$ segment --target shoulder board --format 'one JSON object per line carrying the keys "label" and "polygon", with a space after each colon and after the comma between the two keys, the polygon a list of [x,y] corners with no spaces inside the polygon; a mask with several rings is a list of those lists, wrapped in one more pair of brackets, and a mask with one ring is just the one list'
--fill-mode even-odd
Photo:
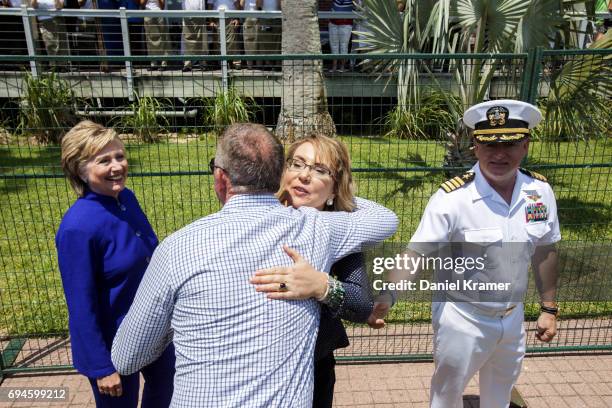
{"label": "shoulder board", "polygon": [[441,184],[441,188],[447,193],[451,192],[458,189],[467,183],[471,182],[475,176],[475,172],[469,171],[460,176],[457,176],[448,180]]}
{"label": "shoulder board", "polygon": [[523,168],[519,168],[520,172],[529,176],[532,178],[548,183],[547,178],[541,174],[533,171],[528,170]]}

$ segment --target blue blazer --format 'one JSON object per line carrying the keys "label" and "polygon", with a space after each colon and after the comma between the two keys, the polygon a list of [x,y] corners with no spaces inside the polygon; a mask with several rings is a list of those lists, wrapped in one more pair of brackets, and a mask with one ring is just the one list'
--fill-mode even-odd
{"label": "blue blazer", "polygon": [[119,194],[118,199],[88,191],[71,206],[62,219],[56,238],[59,266],[68,309],[73,361],[75,368],[87,377],[98,378],[109,375],[116,371],[111,361],[110,352],[113,339],[121,321],[127,313],[158,241],[152,228],[132,191],[126,188]]}

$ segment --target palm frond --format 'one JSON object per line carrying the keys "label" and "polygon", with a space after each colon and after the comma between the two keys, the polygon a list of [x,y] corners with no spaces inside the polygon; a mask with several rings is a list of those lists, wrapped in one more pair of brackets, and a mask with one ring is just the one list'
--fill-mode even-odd
{"label": "palm frond", "polygon": [[362,5],[357,7],[357,13],[367,29],[358,33],[361,37],[361,42],[367,44],[364,50],[369,52],[398,53],[403,52],[403,42],[402,23],[395,1],[391,0],[365,0]]}
{"label": "palm frond", "polygon": [[[399,16],[395,0],[365,0],[358,9],[358,13],[363,22],[366,31],[357,33],[360,37],[360,42],[367,44],[363,50],[369,53],[413,53],[420,52],[423,41],[423,33],[420,27],[420,21],[424,20],[423,15],[429,8],[416,1],[408,2],[405,9],[403,19]],[[384,73],[390,72],[397,73],[398,102],[402,110],[410,109],[411,105],[418,103],[419,95],[418,77],[420,62],[408,59],[374,60],[365,59],[363,63],[379,74],[380,79]],[[387,84],[391,79],[389,75]]]}
{"label": "palm frond", "polygon": [[564,23],[558,0],[532,0],[520,20],[517,28],[516,39],[514,43],[514,52],[518,53],[525,52],[530,49],[540,46],[548,47],[555,36]]}
{"label": "palm frond", "polygon": [[[546,98],[540,101],[545,117],[545,128],[539,133],[544,133],[548,138],[578,140],[609,133],[612,113],[612,55],[583,55],[579,60],[570,59],[558,71],[550,75],[550,90]],[[604,37],[591,45],[591,49],[612,48],[612,31],[608,31]]]}

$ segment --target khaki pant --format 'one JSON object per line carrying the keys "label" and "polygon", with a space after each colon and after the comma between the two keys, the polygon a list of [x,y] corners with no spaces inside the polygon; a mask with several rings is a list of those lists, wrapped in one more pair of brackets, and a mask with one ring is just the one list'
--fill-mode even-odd
{"label": "khaki pant", "polygon": [[240,54],[240,47],[238,35],[239,27],[229,24],[229,20],[226,24],[227,48],[227,55],[235,55]]}
{"label": "khaki pant", "polygon": [[[225,27],[226,33],[226,49],[227,55],[236,55],[240,54],[240,46],[238,36],[238,27],[230,24],[231,19],[227,19]],[[220,54],[221,47],[219,35],[219,29],[218,26],[214,35],[214,42],[219,54]]]}
{"label": "khaki pant", "polygon": [[[206,55],[208,52],[208,38],[206,28],[206,21],[204,18],[190,17],[185,17],[183,20],[183,28],[184,50],[186,55]],[[187,61],[185,64],[190,65]]]}
{"label": "khaki pant", "polygon": [[247,18],[243,25],[243,37],[245,54],[254,55],[258,53],[258,34],[259,28],[258,19],[254,18]]}
{"label": "khaki pant", "polygon": [[164,17],[144,17],[144,24],[148,55],[160,55],[164,56],[169,55],[168,49],[169,45],[168,25],[167,25]]}
{"label": "khaki pant", "polygon": [[[69,55],[70,53],[66,32],[66,28],[63,17],[53,17],[55,18],[39,21],[38,24],[45,47],[48,56]],[[53,67],[58,66],[65,66],[67,62],[51,61],[49,65]]]}

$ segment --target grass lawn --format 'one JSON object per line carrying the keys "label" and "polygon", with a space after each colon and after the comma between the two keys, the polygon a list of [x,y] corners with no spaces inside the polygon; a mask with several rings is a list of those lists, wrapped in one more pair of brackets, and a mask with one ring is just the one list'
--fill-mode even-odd
{"label": "grass lawn", "polygon": [[[64,332],[67,327],[67,317],[53,240],[62,215],[75,199],[63,177],[16,179],[12,175],[60,175],[58,148],[4,145],[0,149],[0,190],[0,219],[2,231],[0,238],[0,334],[26,333],[30,334]],[[204,172],[208,170],[208,161],[214,154],[214,138],[174,139],[151,145],[128,145],[131,177],[127,184],[134,190],[160,239],[192,221],[220,209],[213,191],[211,176],[184,174],[191,172]],[[548,177],[556,193],[564,241],[568,249],[562,263],[562,277],[567,285],[599,284],[601,290],[596,300],[610,300],[610,265],[612,256],[608,249],[612,240],[612,191],[610,167],[572,168],[538,170]],[[393,141],[377,138],[341,137],[350,147],[359,195],[382,203],[396,212],[402,222],[392,242],[408,241],[430,196],[445,179],[444,173],[435,169],[441,166],[445,148],[437,142]],[[532,142],[527,166],[606,164],[612,163],[612,141],[602,139],[597,141],[554,145]],[[428,308],[416,314],[402,306],[397,308],[391,317],[395,321],[428,319]],[[432,167],[431,171],[368,171],[366,169]],[[585,310],[610,316],[610,303],[598,303],[595,308]],[[595,255],[593,244],[599,248]]]}

